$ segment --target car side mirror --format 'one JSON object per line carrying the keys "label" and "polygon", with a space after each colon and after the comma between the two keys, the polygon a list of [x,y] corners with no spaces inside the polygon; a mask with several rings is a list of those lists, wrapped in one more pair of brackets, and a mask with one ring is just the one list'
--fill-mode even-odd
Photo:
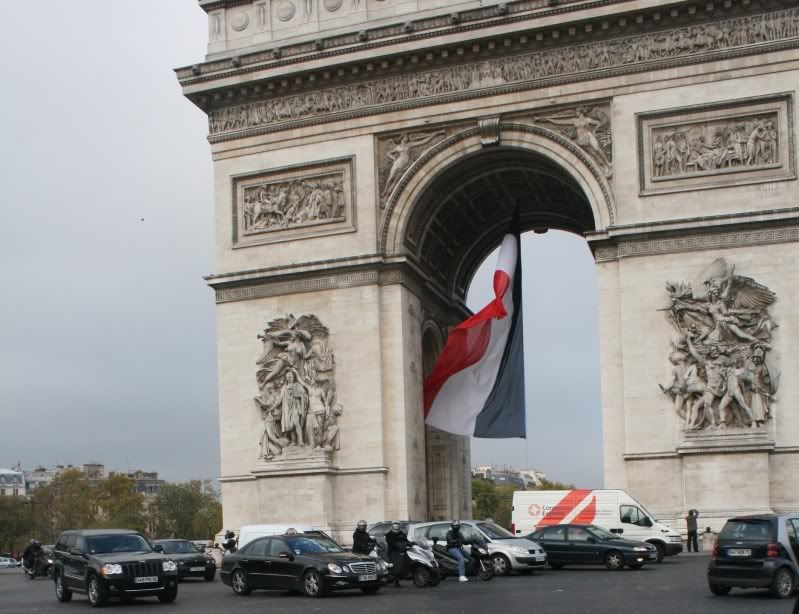
{"label": "car side mirror", "polygon": [[653,525],[653,523],[651,519],[647,517],[647,518],[644,519],[644,526],[648,527],[652,527]]}
{"label": "car side mirror", "polygon": [[588,544],[589,543],[595,544],[596,543],[596,539],[592,537],[588,537],[587,540]]}
{"label": "car side mirror", "polygon": [[164,550],[163,545],[159,544],[157,544],[153,546],[153,550],[156,552],[163,553]]}
{"label": "car side mirror", "polygon": [[284,559],[286,559],[292,561],[294,560],[294,555],[289,552],[285,551],[280,553],[279,553],[278,557]]}
{"label": "car side mirror", "polygon": [[437,537],[433,537],[431,540],[434,545],[436,545],[438,543],[439,539]]}
{"label": "car side mirror", "polygon": [[82,549],[78,548],[74,548],[70,549],[70,554],[74,556],[85,556],[85,552]]}

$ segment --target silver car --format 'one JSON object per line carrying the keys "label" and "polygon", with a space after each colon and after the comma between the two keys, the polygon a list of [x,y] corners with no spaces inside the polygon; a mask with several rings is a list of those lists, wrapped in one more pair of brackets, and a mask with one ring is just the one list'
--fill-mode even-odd
{"label": "silver car", "polygon": [[[547,555],[540,545],[525,538],[515,537],[509,532],[492,521],[485,521],[461,520],[461,531],[464,541],[469,541],[476,535],[482,538],[487,544],[494,566],[496,575],[509,575],[512,570],[522,573],[529,573],[536,569],[544,568],[547,564]],[[440,521],[414,524],[409,524],[407,531],[409,538],[415,540],[426,539],[431,543],[435,540],[442,543],[446,542],[446,535],[450,528],[450,523]]]}

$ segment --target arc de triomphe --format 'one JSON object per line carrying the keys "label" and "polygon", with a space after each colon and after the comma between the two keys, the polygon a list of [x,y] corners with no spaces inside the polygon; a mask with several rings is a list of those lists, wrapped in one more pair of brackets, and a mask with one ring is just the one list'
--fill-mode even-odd
{"label": "arc de triomphe", "polygon": [[795,99],[799,82],[799,8],[790,0],[525,0],[506,2],[439,0],[198,0],[210,23],[206,61],[176,71],[186,97],[207,113],[215,174],[216,271],[207,280],[216,293],[220,384],[221,476],[226,527],[285,520],[346,531],[360,518],[442,518],[471,515],[468,440],[425,430],[421,409],[422,380],[440,350],[447,328],[466,314],[464,296],[475,268],[496,245],[518,204],[525,230],[565,229],[584,236],[596,260],[599,288],[605,488],[626,488],[661,518],[675,518],[693,506],[712,524],[736,512],[799,510],[799,359],[788,347],[799,333],[799,193],[796,177]]}

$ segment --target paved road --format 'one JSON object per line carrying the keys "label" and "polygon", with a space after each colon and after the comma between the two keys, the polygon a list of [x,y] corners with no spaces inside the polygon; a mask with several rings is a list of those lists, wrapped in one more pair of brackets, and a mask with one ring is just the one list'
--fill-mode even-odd
{"label": "paved road", "polygon": [[[154,599],[145,599],[129,604],[113,604],[108,610],[124,612],[171,612],[300,614],[305,613],[348,614],[397,614],[401,613],[490,614],[602,614],[606,613],[687,614],[790,614],[793,602],[774,600],[760,591],[735,591],[727,598],[712,597],[707,589],[703,573],[708,559],[703,556],[682,556],[636,571],[610,572],[600,568],[580,568],[538,572],[534,575],[495,579],[487,583],[475,579],[463,585],[448,579],[435,589],[387,588],[374,597],[355,593],[337,593],[322,600],[258,591],[247,597],[238,597],[218,580],[212,583],[189,581],[182,583],[177,601],[170,605],[162,605]],[[52,583],[44,580],[27,581],[15,570],[0,572],[0,610],[11,613],[51,613],[89,612],[89,607],[85,597],[76,595],[70,604],[56,603]]]}

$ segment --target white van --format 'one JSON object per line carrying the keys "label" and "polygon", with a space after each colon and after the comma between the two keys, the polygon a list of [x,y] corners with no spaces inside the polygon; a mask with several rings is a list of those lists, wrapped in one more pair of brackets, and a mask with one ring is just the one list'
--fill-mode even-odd
{"label": "white van", "polygon": [[663,557],[676,555],[683,550],[681,535],[669,526],[656,522],[651,514],[637,501],[624,490],[572,490],[568,491],[516,491],[513,496],[512,531],[516,536],[526,536],[537,528],[555,524],[594,524],[626,539],[650,543],[658,549],[658,562],[662,561]]}
{"label": "white van", "polygon": [[240,528],[237,545],[240,550],[244,545],[257,538],[278,535],[283,535],[290,529],[294,529],[298,532],[302,533],[307,531],[322,530],[318,528],[307,525],[301,525],[295,524],[291,525],[285,524],[264,524],[260,525],[247,525]]}

